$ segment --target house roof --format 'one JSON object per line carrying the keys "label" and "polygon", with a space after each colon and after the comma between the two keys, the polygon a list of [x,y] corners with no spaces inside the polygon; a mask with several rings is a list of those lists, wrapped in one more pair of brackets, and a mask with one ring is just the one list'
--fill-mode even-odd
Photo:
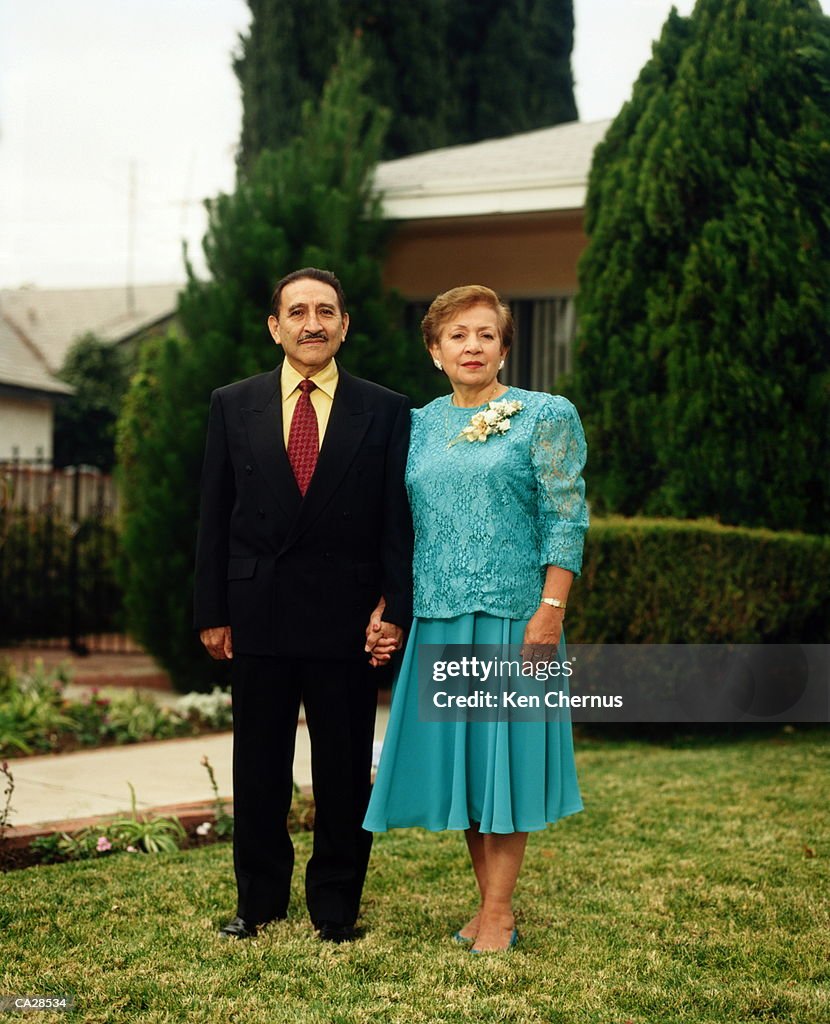
{"label": "house roof", "polygon": [[382,196],[384,216],[396,220],[579,209],[584,206],[588,176],[595,147],[603,138],[612,121],[605,120],[587,123],[573,122],[506,137],[430,151],[378,164],[373,186]]}
{"label": "house roof", "polygon": [[31,287],[0,291],[0,312],[43,356],[44,361],[53,373],[59,370],[72,343],[82,334],[91,331],[103,340],[115,343],[126,339],[162,320],[173,315],[181,285],[177,284],[134,285],[132,307],[128,303],[127,289],[123,287],[68,289],[43,289]]}
{"label": "house roof", "polygon": [[37,392],[53,394],[72,394],[75,388],[54,378],[48,370],[41,359],[5,316],[0,315],[0,385]]}

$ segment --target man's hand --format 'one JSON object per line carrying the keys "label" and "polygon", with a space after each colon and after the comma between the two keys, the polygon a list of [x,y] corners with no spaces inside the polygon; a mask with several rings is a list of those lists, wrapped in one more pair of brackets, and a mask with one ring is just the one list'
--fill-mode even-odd
{"label": "man's hand", "polygon": [[371,655],[369,663],[373,667],[378,667],[390,661],[392,653],[401,648],[403,640],[403,631],[401,627],[383,620],[382,616],[385,609],[385,599],[382,597],[372,613],[366,631],[366,642],[365,651]]}
{"label": "man's hand", "polygon": [[231,626],[219,626],[201,630],[199,635],[201,641],[212,658],[217,660],[232,659],[233,655],[231,631]]}

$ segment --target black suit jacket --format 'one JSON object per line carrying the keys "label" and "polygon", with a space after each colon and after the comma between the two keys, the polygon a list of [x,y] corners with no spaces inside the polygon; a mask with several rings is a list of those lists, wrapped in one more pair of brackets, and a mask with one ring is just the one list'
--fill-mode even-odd
{"label": "black suit jacket", "polygon": [[195,583],[195,628],[231,625],[234,653],[331,658],[366,657],[363,651],[368,617],[382,594],[388,602],[384,618],[406,628],[411,618],[412,527],[404,480],[409,438],[409,402],[405,397],[339,370],[339,380],[316,469],[304,499],[300,494],[286,454],[282,420],[281,368],[222,387],[212,394],[203,469]]}

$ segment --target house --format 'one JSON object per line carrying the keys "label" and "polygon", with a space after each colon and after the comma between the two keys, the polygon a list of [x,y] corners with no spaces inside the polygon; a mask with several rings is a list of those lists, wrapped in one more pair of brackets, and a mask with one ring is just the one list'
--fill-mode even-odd
{"label": "house", "polygon": [[52,373],[59,371],[73,342],[88,331],[102,340],[116,344],[129,344],[139,337],[166,330],[174,318],[180,284],[160,284],[117,287],[69,289],[46,289],[27,287],[11,290],[0,290],[0,308],[5,316],[42,356]]}
{"label": "house", "polygon": [[141,338],[167,329],[175,315],[179,285],[163,284],[122,288],[44,289],[32,287],[0,290],[0,460],[33,460],[50,463],[53,451],[53,418],[55,402],[74,391],[71,387],[55,378],[73,342],[89,331],[104,341],[126,346],[137,345]]}
{"label": "house", "polygon": [[381,196],[385,216],[396,224],[385,265],[384,284],[405,296],[411,322],[418,322],[436,294],[461,283],[487,284],[510,302],[516,323],[514,349],[502,375],[504,382],[547,392],[553,388],[558,376],[570,370],[576,321],[577,262],[588,241],[583,226],[585,195],[594,150],[611,124],[609,120],[590,123],[568,123],[502,138],[430,151],[382,163],[376,169],[374,188]]}
{"label": "house", "polygon": [[40,355],[17,330],[13,323],[5,317],[0,306],[0,462],[22,460],[47,463],[51,461],[53,448],[53,423],[55,402],[73,392],[73,388],[57,379],[50,373]]}

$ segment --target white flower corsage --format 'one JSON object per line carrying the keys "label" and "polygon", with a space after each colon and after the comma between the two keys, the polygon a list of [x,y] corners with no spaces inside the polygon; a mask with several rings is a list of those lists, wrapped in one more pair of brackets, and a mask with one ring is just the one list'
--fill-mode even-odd
{"label": "white flower corsage", "polygon": [[485,409],[473,415],[468,425],[464,427],[457,437],[453,438],[448,444],[448,448],[464,440],[471,442],[484,442],[493,434],[505,434],[510,428],[510,418],[523,409],[522,401],[502,401],[490,401]]}

